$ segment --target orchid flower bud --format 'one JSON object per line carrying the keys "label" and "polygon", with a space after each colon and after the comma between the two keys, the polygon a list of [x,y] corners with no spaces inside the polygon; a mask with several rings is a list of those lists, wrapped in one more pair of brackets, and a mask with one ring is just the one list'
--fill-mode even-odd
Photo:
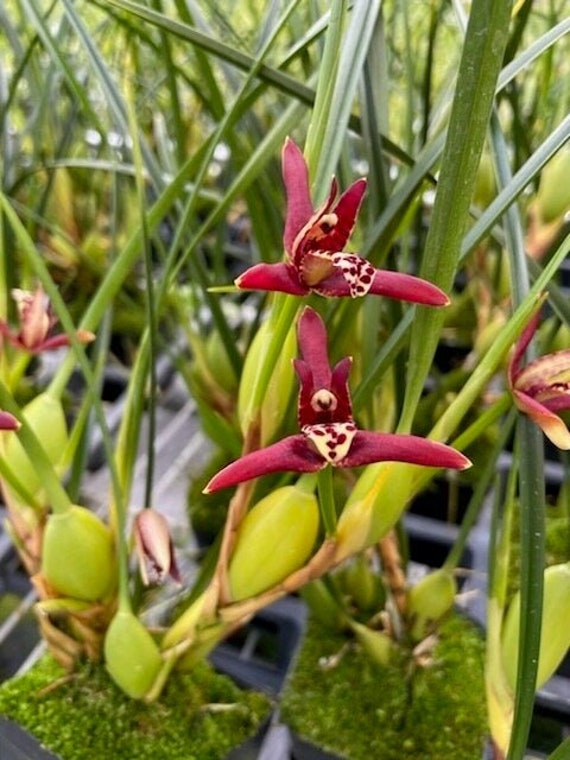
{"label": "orchid flower bud", "polygon": [[152,509],[145,509],[136,516],[134,523],[134,532],[135,546],[139,562],[140,572],[145,585],[163,583],[168,574],[176,581],[180,583],[180,577],[175,560],[172,540],[170,535],[167,521],[163,515]]}
{"label": "orchid flower bud", "polygon": [[104,599],[112,591],[115,580],[115,560],[112,534],[108,527],[93,513],[84,507],[74,505],[65,512],[50,515],[44,533],[41,571],[43,576],[53,589],[63,596],[88,601],[96,601]]}
{"label": "orchid flower bud", "polygon": [[302,567],[309,558],[316,540],[319,524],[319,507],[314,495],[303,492],[293,485],[275,490],[256,504],[245,517],[239,528],[233,554],[230,562],[228,574],[232,598],[237,601],[255,596],[279,583],[296,570]]}
{"label": "orchid flower bud", "polygon": [[394,643],[386,633],[378,630],[374,630],[363,624],[354,621],[350,621],[350,627],[359,643],[368,657],[379,665],[386,665],[391,661],[394,651]]}
{"label": "orchid flower bud", "polygon": [[541,173],[540,183],[536,198],[542,221],[548,223],[560,218],[570,209],[570,191],[567,180],[570,169],[570,150],[564,149],[553,156]]}
{"label": "orchid flower bud", "polygon": [[361,551],[374,542],[370,538],[372,530],[373,513],[371,504],[362,498],[346,504],[340,516],[337,524],[336,535],[337,543],[336,558],[339,562]]}
{"label": "orchid flower bud", "polygon": [[218,331],[214,331],[207,337],[205,348],[206,357],[209,371],[221,388],[228,393],[235,394],[238,384],[238,382],[235,371],[229,359]]}
{"label": "orchid flower bud", "polygon": [[[274,437],[285,418],[295,384],[295,377],[292,365],[297,349],[295,330],[293,326],[289,331],[268,384],[261,409],[261,444],[264,445]],[[252,396],[252,388],[256,386],[258,372],[263,363],[263,358],[273,337],[270,331],[270,324],[267,320],[259,328],[250,346],[245,359],[238,395],[238,417],[243,435],[245,435],[252,421],[253,411],[250,407]]]}
{"label": "orchid flower bud", "polygon": [[[60,400],[47,393],[41,393],[25,406],[21,414],[43,446],[50,461],[57,469],[62,470],[62,456],[66,449],[68,441],[68,434],[64,411]],[[42,493],[42,486],[38,472],[32,461],[15,433],[8,433],[0,438],[0,445],[3,458],[12,471],[25,486],[30,493],[37,497],[38,502],[46,503],[46,497]],[[7,495],[18,499],[12,492],[9,486],[5,485]]]}
{"label": "orchid flower bud", "polygon": [[346,622],[346,615],[338,602],[334,597],[321,578],[317,578],[304,586],[301,591],[301,595],[309,607],[311,616],[317,621],[327,628],[334,630],[340,630],[344,629]]}
{"label": "orchid flower bud", "polygon": [[380,575],[370,567],[370,563],[365,555],[360,553],[354,559],[340,571],[340,578],[342,589],[347,593],[358,610],[364,612],[374,612],[382,609],[386,600],[386,591]]}
{"label": "orchid flower bud", "polygon": [[114,681],[128,696],[134,699],[141,699],[149,692],[158,675],[163,663],[158,647],[151,635],[141,622],[132,612],[119,610],[111,622],[105,636],[104,651],[106,668]]}
{"label": "orchid flower bud", "polygon": [[[544,572],[544,587],[540,645],[536,689],[540,688],[553,674],[570,647],[570,562],[549,566]],[[511,602],[503,624],[501,637],[502,643],[502,658],[505,671],[511,687],[515,689],[517,672],[520,629],[520,592],[517,592]]]}
{"label": "orchid flower bud", "polygon": [[420,641],[427,636],[430,631],[430,625],[437,621],[453,607],[457,590],[455,579],[451,573],[445,569],[441,568],[431,572],[416,583],[408,592],[407,600],[408,604],[408,611],[412,621],[410,634],[415,641]]}

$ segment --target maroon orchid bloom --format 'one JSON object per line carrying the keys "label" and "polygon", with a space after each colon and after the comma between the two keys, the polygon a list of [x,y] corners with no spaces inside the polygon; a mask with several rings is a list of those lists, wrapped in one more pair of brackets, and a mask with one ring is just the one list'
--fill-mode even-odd
{"label": "maroon orchid bloom", "polygon": [[299,473],[316,472],[329,465],[345,468],[357,467],[381,461],[399,461],[441,468],[462,469],[470,466],[469,460],[456,450],[444,444],[411,435],[387,434],[359,430],[353,421],[351,401],[347,382],[352,360],[346,356],[331,369],[327,354],[327,338],[324,324],[316,312],[306,306],[299,320],[298,335],[302,358],[295,360],[295,367],[300,383],[298,419],[301,432],[262,449],[249,453],[225,467],[210,480],[203,492],[210,493],[267,474],[290,471]]}
{"label": "maroon orchid bloom", "polygon": [[[38,286],[34,292],[17,289],[12,290],[12,295],[17,304],[19,320],[19,330],[14,330],[4,321],[0,319],[0,333],[18,348],[35,354],[69,345],[71,339],[65,334],[58,334],[52,335],[52,329],[58,323],[42,287]],[[91,342],[95,337],[92,333],[85,330],[78,330],[76,334],[79,340],[83,343]]]}
{"label": "maroon orchid bloom", "polygon": [[528,415],[542,430],[555,446],[564,450],[570,450],[570,432],[558,413],[570,409],[570,350],[562,350],[540,357],[523,367],[522,363],[525,352],[536,331],[540,315],[535,315],[523,332],[516,346],[508,368],[508,381],[515,403],[519,410]]}
{"label": "maroon orchid bloom", "polygon": [[278,263],[260,263],[245,271],[235,282],[239,289],[273,291],[302,296],[312,293],[335,297],[360,297],[369,293],[432,306],[443,306],[449,303],[448,297],[437,287],[426,281],[408,274],[374,268],[370,262],[356,254],[344,252],[344,248],[352,232],[366,188],[366,179],[358,179],[336,200],[338,184],[333,178],[328,199],[318,210],[314,209],[310,198],[308,170],[303,154],[293,140],[287,139],[282,152],[282,169],[287,198],[287,212],[283,241],[288,260]]}

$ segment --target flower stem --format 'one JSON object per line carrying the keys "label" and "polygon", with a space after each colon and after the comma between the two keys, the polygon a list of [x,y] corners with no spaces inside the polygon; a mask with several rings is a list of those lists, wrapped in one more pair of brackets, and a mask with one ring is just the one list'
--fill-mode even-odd
{"label": "flower stem", "polygon": [[324,528],[327,537],[331,537],[335,534],[337,519],[335,504],[333,484],[333,470],[329,465],[318,472],[318,485],[319,505]]}

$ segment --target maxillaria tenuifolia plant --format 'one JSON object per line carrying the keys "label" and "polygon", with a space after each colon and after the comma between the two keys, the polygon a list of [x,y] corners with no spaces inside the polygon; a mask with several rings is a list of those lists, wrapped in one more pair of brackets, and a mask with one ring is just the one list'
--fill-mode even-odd
{"label": "maxillaria tenuifolia plant", "polygon": [[[514,462],[493,521],[486,641],[489,727],[497,758],[523,758],[536,688],[555,668],[569,643],[552,619],[569,614],[566,556],[545,569],[543,431],[555,447],[568,449],[569,313],[566,294],[568,138],[567,20],[553,1],[547,14],[529,2],[475,0],[466,13],[461,3],[412,4],[363,0],[280,4],[249,3],[245,14],[204,2],[165,4],[120,0],[56,3],[45,9],[38,0],[9,0],[0,57],[10,50],[0,117],[0,410],[0,479],[9,533],[38,594],[36,609],[42,634],[59,663],[71,671],[82,658],[103,662],[118,686],[133,699],[156,700],[174,669],[189,669],[257,611],[285,594],[302,591],[313,611],[381,665],[398,656],[430,668],[439,624],[456,602],[460,561],[505,448]],[[167,357],[195,400],[203,431],[214,447],[203,478],[192,483],[191,500],[207,512],[212,502],[225,522],[193,586],[170,535],[154,481],[159,357]],[[414,498],[443,481],[474,493],[446,561],[414,582],[406,569],[405,512]],[[103,509],[90,510],[85,487],[93,442],[104,455],[110,485]],[[112,431],[102,397],[110,364],[125,382],[121,420]],[[512,524],[520,525],[520,582],[512,583]],[[138,505],[133,486],[141,451],[148,465]],[[159,594],[165,616],[150,608]]]}

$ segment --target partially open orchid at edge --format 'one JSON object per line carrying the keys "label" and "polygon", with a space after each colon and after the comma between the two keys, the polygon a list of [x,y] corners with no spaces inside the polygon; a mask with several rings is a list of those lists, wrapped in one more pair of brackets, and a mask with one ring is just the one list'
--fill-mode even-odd
{"label": "partially open orchid at edge", "polygon": [[142,580],[145,585],[162,583],[169,574],[178,584],[181,580],[175,559],[173,545],[167,522],[164,516],[151,508],[142,510],[135,518],[133,529],[137,556]]}
{"label": "partially open orchid at edge", "polygon": [[[0,333],[17,347],[35,354],[69,345],[71,340],[65,333],[53,335],[50,334],[57,321],[52,311],[49,301],[40,284],[34,292],[13,288],[12,295],[17,304],[19,319],[19,330],[14,330],[4,321],[0,319]],[[78,330],[76,334],[79,340],[84,343],[88,343],[94,339],[94,334],[85,330]]]}
{"label": "partially open orchid at edge", "polygon": [[346,357],[331,368],[328,361],[326,329],[319,315],[307,306],[301,315],[298,326],[299,345],[302,358],[295,360],[295,367],[300,383],[298,418],[301,433],[287,437],[268,447],[249,453],[225,467],[210,480],[203,492],[210,493],[266,474],[289,471],[303,473],[317,471],[329,465],[346,468],[355,467],[383,461],[399,461],[441,468],[463,469],[471,465],[469,460],[456,450],[444,444],[411,435],[385,434],[359,430],[354,423],[350,396],[347,382],[352,358]]}
{"label": "partially open orchid at edge", "polygon": [[570,408],[570,350],[562,350],[540,357],[523,367],[522,363],[525,352],[536,331],[540,315],[535,315],[523,332],[516,346],[508,368],[508,376],[509,384],[516,406],[536,423],[556,447],[565,450],[570,450],[570,432],[558,413]]}
{"label": "partially open orchid at edge", "polygon": [[260,263],[247,270],[234,282],[240,289],[284,292],[293,295],[306,295],[313,292],[324,296],[341,297],[345,296],[358,297],[369,293],[432,306],[443,306],[449,303],[448,297],[437,287],[419,277],[392,271],[376,269],[371,263],[357,254],[344,252],[344,248],[351,234],[366,188],[366,179],[360,179],[353,183],[336,202],[337,182],[333,179],[328,199],[318,210],[314,209],[310,197],[308,171],[302,152],[292,140],[286,139],[282,155],[282,169],[287,198],[287,212],[283,239],[287,260],[279,263]]}

